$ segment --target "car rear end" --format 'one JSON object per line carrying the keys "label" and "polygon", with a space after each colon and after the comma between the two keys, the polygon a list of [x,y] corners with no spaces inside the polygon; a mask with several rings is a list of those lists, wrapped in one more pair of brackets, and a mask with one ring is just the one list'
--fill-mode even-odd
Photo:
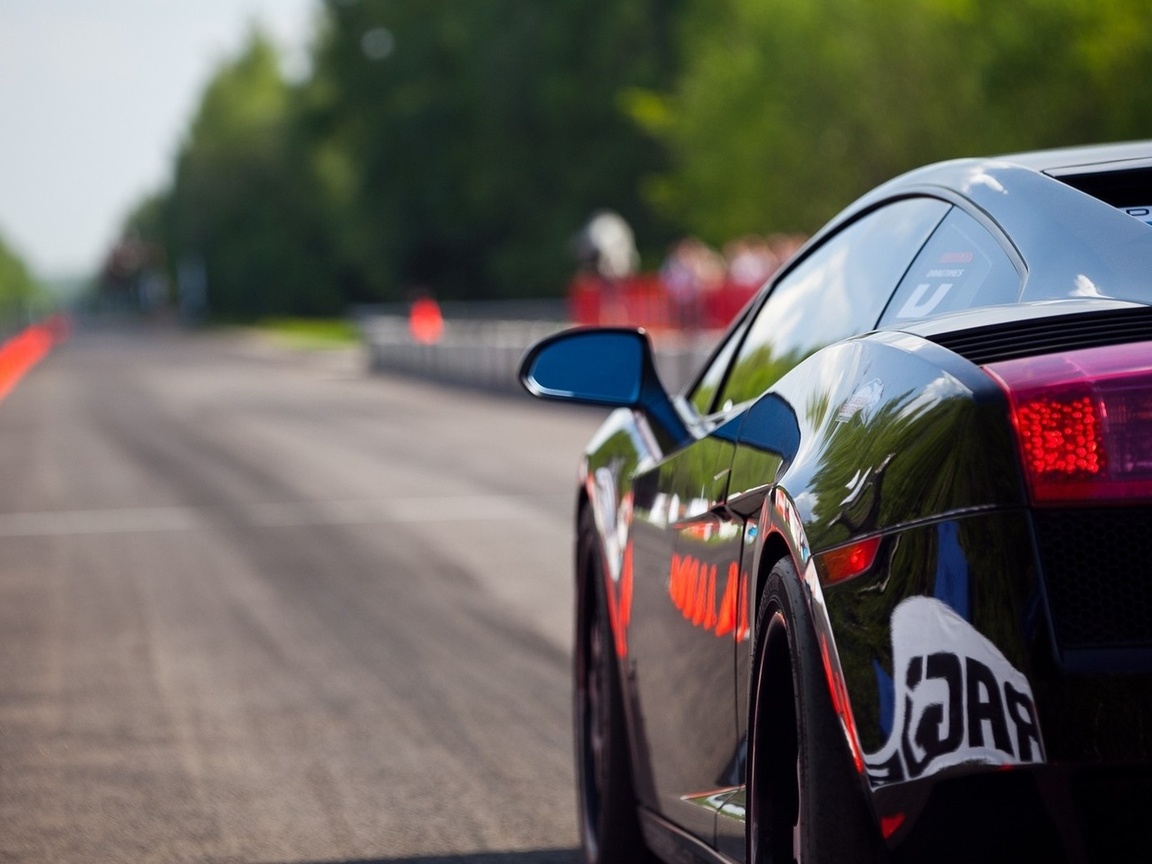
{"label": "car rear end", "polygon": [[[992,324],[935,336],[931,339],[979,366],[999,385],[1015,441],[1028,505],[1027,522],[1031,530],[1018,538],[1033,559],[1039,588],[1030,661],[1030,682],[1044,740],[1045,764],[1025,768],[1012,778],[970,777],[943,785],[930,811],[965,806],[972,815],[971,831],[999,830],[1007,837],[1060,840],[1054,847],[1070,860],[1107,861],[1132,860],[1134,851],[1152,849],[1152,653],[1152,307],[1132,306]],[[1031,822],[1037,831],[994,828],[1003,811],[1019,829]],[[931,815],[918,826],[920,836],[931,832]],[[908,856],[923,844],[914,839],[902,852]]]}

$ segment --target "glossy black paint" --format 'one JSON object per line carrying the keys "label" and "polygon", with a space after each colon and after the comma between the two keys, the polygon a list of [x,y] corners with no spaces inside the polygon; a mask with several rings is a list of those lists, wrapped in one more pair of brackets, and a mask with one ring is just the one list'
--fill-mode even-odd
{"label": "glossy black paint", "polygon": [[[581,506],[591,511],[601,543],[641,815],[650,845],[669,860],[744,860],[744,759],[748,730],[751,631],[764,577],[777,560],[792,558],[824,656],[828,685],[839,708],[845,749],[859,764],[859,785],[896,860],[1007,860],[1027,849],[1049,849],[1054,860],[1107,860],[1116,832],[1145,830],[1090,807],[1092,796],[1152,801],[1152,672],[1098,651],[1092,664],[1075,666],[1055,634],[1032,508],[1027,498],[1005,396],[988,373],[946,346],[954,333],[993,328],[1008,334],[1031,321],[1152,305],[1152,230],[1107,204],[1047,175],[1079,176],[1109,165],[1152,168],[1152,143],[948,163],[907,174],[860,199],[818,235],[779,280],[854,220],[902,197],[927,194],[966,210],[1003,248],[1020,276],[1017,302],[908,321],[826,346],[794,365],[758,399],[701,416],[692,407],[693,386],[676,399],[656,391],[646,343],[622,390],[646,395],[623,399],[590,444],[581,463]],[[876,555],[864,570],[841,580],[829,567],[837,552],[874,538]],[[974,818],[1003,842],[990,846],[972,830]],[[738,346],[745,324],[738,321],[724,338]],[[960,806],[973,793],[992,807]],[[715,357],[731,359],[735,346],[722,344]],[[706,368],[700,380],[723,380]]]}

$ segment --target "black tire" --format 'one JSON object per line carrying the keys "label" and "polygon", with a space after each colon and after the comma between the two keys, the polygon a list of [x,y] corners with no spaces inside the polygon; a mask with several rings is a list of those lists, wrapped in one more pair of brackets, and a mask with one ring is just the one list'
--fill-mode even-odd
{"label": "black tire", "polygon": [[604,594],[604,578],[599,547],[592,521],[587,511],[581,517],[579,533],[574,692],[576,763],[581,838],[585,861],[589,864],[629,864],[654,860],[644,845],[631,774],[629,748],[615,650]]}
{"label": "black tire", "polygon": [[786,558],[772,568],[762,594],[757,614],[749,725],[747,805],[748,859],[749,864],[847,864],[881,861],[881,843],[863,786],[851,760],[828,689],[820,651],[801,585],[792,562]]}

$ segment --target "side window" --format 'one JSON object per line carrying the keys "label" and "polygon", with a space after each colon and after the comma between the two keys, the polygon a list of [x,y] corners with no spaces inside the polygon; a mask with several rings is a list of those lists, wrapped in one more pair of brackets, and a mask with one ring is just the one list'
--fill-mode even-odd
{"label": "side window", "polygon": [[726,341],[713,356],[688,395],[688,400],[698,415],[704,416],[710,413],[716,396],[735,351],[736,347],[740,344],[742,335],[746,331],[749,317],[746,312],[743,322],[730,333]]}
{"label": "side window", "polygon": [[960,310],[1015,302],[1021,289],[1021,277],[1002,247],[990,233],[971,216],[955,207],[944,220],[920,253],[899,286],[880,323],[886,324],[924,318]]}
{"label": "side window", "polygon": [[827,240],[777,283],[755,318],[726,381],[717,407],[722,409],[759,396],[800,361],[828,344],[874,329],[885,306],[912,261],[952,205],[930,197],[899,200],[857,220]]}

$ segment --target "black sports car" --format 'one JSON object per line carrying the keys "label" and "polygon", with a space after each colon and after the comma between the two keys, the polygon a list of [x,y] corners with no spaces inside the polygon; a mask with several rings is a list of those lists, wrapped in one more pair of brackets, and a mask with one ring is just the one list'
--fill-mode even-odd
{"label": "black sports car", "polygon": [[589,862],[634,862],[653,852],[665,861],[1125,861],[1152,857],[1152,226],[1152,141],[951,162],[913,171],[864,196],[818,233],[739,315],[691,385],[672,396],[657,379],[648,337],[635,329],[583,329],[558,334],[532,347],[522,363],[521,382],[536,396],[615,407],[582,458],[577,511],[575,709],[582,838]]}

